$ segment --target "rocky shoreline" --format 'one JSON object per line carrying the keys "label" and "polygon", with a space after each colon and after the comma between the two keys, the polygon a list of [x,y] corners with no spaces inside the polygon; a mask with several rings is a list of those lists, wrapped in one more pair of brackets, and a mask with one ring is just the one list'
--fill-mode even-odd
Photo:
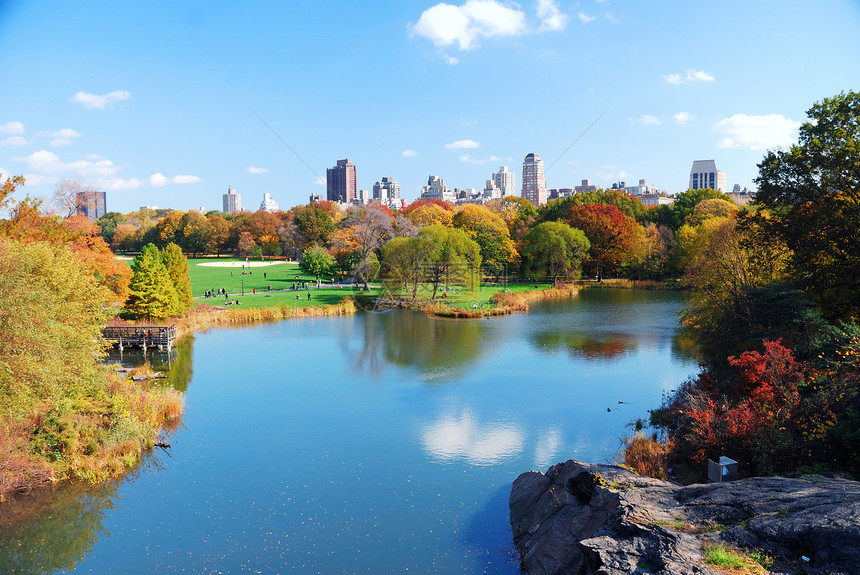
{"label": "rocky shoreline", "polygon": [[714,574],[729,572],[705,563],[705,546],[725,544],[742,551],[762,551],[774,560],[768,569],[759,572],[815,575],[860,573],[860,483],[839,477],[751,478],[732,482],[686,486],[636,475],[620,467],[569,461],[552,466],[544,473],[533,471],[521,474],[513,484],[509,501],[511,528],[525,574],[653,574],[670,575]]}

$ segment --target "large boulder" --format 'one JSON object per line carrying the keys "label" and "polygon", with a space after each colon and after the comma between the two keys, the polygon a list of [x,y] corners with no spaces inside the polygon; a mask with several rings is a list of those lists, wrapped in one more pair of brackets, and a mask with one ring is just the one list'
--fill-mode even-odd
{"label": "large boulder", "polygon": [[686,486],[636,475],[618,466],[589,464],[573,460],[550,467],[546,473],[526,472],[514,482],[509,500],[511,527],[525,574],[655,574],[676,575],[724,573],[704,563],[703,550],[706,545],[725,544],[743,550],[761,550],[775,559],[770,572],[817,574],[860,573],[860,483],[836,477],[793,478],[755,478],[726,483]]}

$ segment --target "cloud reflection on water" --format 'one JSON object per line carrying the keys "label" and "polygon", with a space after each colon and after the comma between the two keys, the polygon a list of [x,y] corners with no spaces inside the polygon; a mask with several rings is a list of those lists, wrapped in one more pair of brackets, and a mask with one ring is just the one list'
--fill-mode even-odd
{"label": "cloud reflection on water", "polygon": [[430,421],[423,426],[421,438],[425,450],[433,457],[442,461],[463,460],[472,465],[481,466],[493,465],[518,454],[523,450],[525,434],[520,425],[510,421],[490,422],[479,422],[471,411],[467,409],[458,412],[450,410],[434,421]]}

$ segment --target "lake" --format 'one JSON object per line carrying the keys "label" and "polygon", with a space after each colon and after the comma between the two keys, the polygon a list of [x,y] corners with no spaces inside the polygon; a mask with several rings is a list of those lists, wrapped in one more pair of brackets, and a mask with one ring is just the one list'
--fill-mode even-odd
{"label": "lake", "polygon": [[186,412],[181,425],[169,435],[170,451],[155,450],[137,471],[114,483],[93,488],[69,484],[40,497],[39,510],[6,506],[5,513],[29,513],[29,517],[0,531],[0,572],[5,573],[464,573],[516,574],[518,570],[508,520],[507,500],[511,483],[520,473],[572,458],[595,462],[612,461],[628,423],[659,404],[663,392],[673,389],[698,369],[679,335],[675,313],[683,304],[683,295],[672,292],[592,289],[573,299],[540,302],[528,313],[480,320],[444,320],[404,311],[362,313],[352,317],[298,319],[239,329],[212,330],[186,341],[170,360],[171,384],[186,391]]}

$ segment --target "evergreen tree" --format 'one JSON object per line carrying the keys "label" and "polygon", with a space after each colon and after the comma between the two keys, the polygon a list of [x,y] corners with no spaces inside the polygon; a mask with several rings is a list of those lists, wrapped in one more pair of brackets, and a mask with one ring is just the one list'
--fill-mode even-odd
{"label": "evergreen tree", "polygon": [[165,319],[171,316],[178,315],[181,311],[178,296],[172,280],[162,260],[160,252],[154,244],[150,243],[144,247],[132,263],[133,274],[130,287],[130,294],[125,306],[126,310],[142,319],[155,320]]}
{"label": "evergreen tree", "polygon": [[187,311],[193,305],[193,299],[189,274],[189,264],[180,247],[174,243],[170,243],[161,251],[161,257],[175,288],[178,298],[180,313]]}

